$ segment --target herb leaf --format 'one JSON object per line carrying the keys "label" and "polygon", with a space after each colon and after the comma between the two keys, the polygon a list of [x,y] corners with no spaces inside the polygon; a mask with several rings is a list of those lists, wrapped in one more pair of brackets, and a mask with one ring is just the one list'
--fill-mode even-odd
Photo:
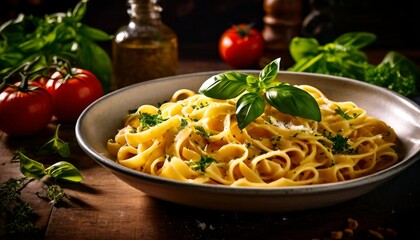
{"label": "herb leaf", "polygon": [[9,21],[0,26],[0,79],[13,69],[40,56],[42,60],[33,66],[33,70],[48,66],[56,56],[74,61],[74,65],[89,70],[99,78],[105,91],[107,91],[111,81],[111,59],[101,46],[96,43],[96,41],[108,41],[112,39],[112,36],[99,29],[85,25],[81,21],[86,12],[88,0],[81,0],[72,11],[65,13],[60,12],[47,15],[42,18],[30,15],[26,16],[21,14],[15,19]]}
{"label": "herb leaf", "polygon": [[282,84],[281,85],[274,87],[268,89],[265,94],[267,101],[274,107],[281,112],[295,116],[303,117],[317,121],[321,121],[321,115],[320,111],[319,106],[314,98],[310,94],[303,90],[299,88],[290,85]]}
{"label": "herb leaf", "polygon": [[[359,50],[362,47],[367,45],[376,38],[374,34],[362,32],[355,32],[341,35],[334,41],[321,46],[315,46],[319,43],[315,39],[311,38],[305,40],[305,38],[300,38],[292,39],[289,49],[294,60],[295,64],[288,69],[289,71],[308,72],[321,73],[358,79],[363,78],[367,60],[367,57],[365,53]],[[310,46],[303,44],[296,44],[302,42]]]}
{"label": "herb leaf", "polygon": [[345,77],[365,81],[372,84],[386,88],[405,96],[410,96],[417,93],[420,88],[420,72],[416,64],[401,54],[391,51],[386,55],[380,64],[376,66],[369,63],[367,56],[361,49],[370,44],[376,40],[376,35],[368,32],[350,32],[341,35],[332,42],[321,46],[316,39],[297,37],[293,38],[289,46],[289,50],[295,64],[286,70],[290,71],[319,73]]}
{"label": "herb leaf", "polygon": [[45,168],[44,165],[36,161],[29,158],[21,152],[18,152],[18,155],[20,163],[20,170],[22,174],[28,177],[32,178],[39,179],[46,175],[47,173]]}
{"label": "herb leaf", "polygon": [[348,143],[348,138],[341,136],[343,135],[338,134],[334,136],[327,136],[327,137],[331,142],[332,140],[332,152],[335,154],[352,154],[356,153],[356,149],[352,148],[351,147]]}
{"label": "herb leaf", "polygon": [[216,162],[217,162],[216,160],[210,157],[205,156],[201,156],[200,160],[197,162],[193,162],[193,160],[190,164],[191,169],[192,169],[201,173],[205,173],[206,169],[211,163]]}
{"label": "herb leaf", "polygon": [[66,198],[68,198],[67,194],[64,191],[60,186],[56,184],[51,184],[53,185],[49,185],[46,190],[46,196],[50,201],[51,204],[55,205],[61,202]]}
{"label": "herb leaf", "polygon": [[144,130],[159,124],[166,120],[165,118],[164,120],[161,114],[161,111],[157,111],[159,112],[156,114],[142,113],[141,111],[138,117],[141,123],[142,128],[140,129],[143,130]]}
{"label": "herb leaf", "polygon": [[58,136],[60,124],[57,125],[57,126],[53,137],[39,149],[38,153],[47,153],[45,152],[57,153],[61,156],[65,158],[69,157],[70,155],[70,149],[68,143],[59,138],[59,136]]}
{"label": "herb leaf", "polygon": [[73,17],[74,17],[76,21],[81,21],[85,14],[87,10],[87,4],[88,0],[81,0],[75,7],[71,13]]}
{"label": "herb leaf", "polygon": [[292,57],[295,61],[301,61],[299,60],[309,57],[313,58],[312,57],[318,53],[319,42],[314,38],[308,38],[296,37],[292,39],[292,40],[289,47],[289,50]]}
{"label": "herb leaf", "polygon": [[195,133],[200,136],[206,138],[210,138],[208,137],[212,136],[212,134],[205,131],[207,130],[203,129],[205,128],[201,126],[197,126],[193,127],[195,128]]}
{"label": "herb leaf", "polygon": [[234,72],[228,72],[213,76],[205,81],[200,88],[199,92],[209,97],[220,99],[229,99],[237,97],[243,94],[237,101],[236,110],[236,114],[239,128],[243,129],[262,114],[265,108],[265,99],[276,109],[285,113],[306,118],[317,121],[321,121],[321,115],[319,107],[315,99],[308,93],[298,88],[275,81],[280,67],[280,58],[279,58],[266,65],[259,75],[258,78],[252,75]]}
{"label": "herb leaf", "polygon": [[267,86],[272,82],[274,81],[276,77],[279,70],[280,64],[280,58],[278,58],[276,59],[265,67],[260,73],[259,76],[259,81],[263,82],[265,86]]}
{"label": "herb leaf", "polygon": [[351,116],[349,115],[338,106],[338,107],[339,108],[335,109],[335,113],[341,116],[346,120],[356,119],[360,114],[358,114],[354,113],[353,116]]}
{"label": "herb leaf", "polygon": [[14,201],[19,198],[21,190],[26,184],[29,181],[26,181],[27,177],[22,177],[24,178],[17,179],[11,178],[5,182],[1,184],[0,189],[0,214],[5,209],[6,209],[8,205]]}
{"label": "herb leaf", "polygon": [[36,233],[37,229],[33,220],[33,210],[30,204],[26,202],[19,204],[12,209],[11,218],[9,222],[7,223],[6,228],[9,233],[17,233],[20,235],[30,235]]}
{"label": "herb leaf", "polygon": [[347,47],[350,46],[356,49],[360,49],[372,43],[376,40],[376,35],[366,32],[350,32],[348,33],[344,33],[334,40],[334,43],[337,44]]}
{"label": "herb leaf", "polygon": [[242,95],[238,100],[236,107],[236,115],[238,122],[238,127],[241,129],[245,128],[248,125],[257,118],[264,112],[265,104],[263,99],[259,94],[255,93],[249,93]]}
{"label": "herb leaf", "polygon": [[17,153],[20,161],[20,169],[21,173],[27,177],[38,179],[48,175],[58,180],[62,180],[72,182],[79,182],[83,180],[83,177],[75,166],[65,161],[58,162],[54,164],[47,168],[45,168],[43,164],[29,158],[20,151]]}
{"label": "herb leaf", "polygon": [[365,79],[366,82],[379,86],[387,88],[405,96],[409,96],[416,93],[416,88],[420,91],[420,72],[416,65],[410,60],[401,54],[390,50],[379,65],[370,67],[366,70]]}
{"label": "herb leaf", "polygon": [[83,179],[83,177],[75,166],[70,163],[65,161],[55,163],[46,169],[46,173],[56,179],[62,180],[70,182],[81,182]]}
{"label": "herb leaf", "polygon": [[205,81],[201,87],[200,86],[199,92],[209,97],[220,99],[224,99],[222,100],[234,98],[240,95],[247,87],[247,75],[242,73],[236,72],[227,72],[217,75],[213,76]]}

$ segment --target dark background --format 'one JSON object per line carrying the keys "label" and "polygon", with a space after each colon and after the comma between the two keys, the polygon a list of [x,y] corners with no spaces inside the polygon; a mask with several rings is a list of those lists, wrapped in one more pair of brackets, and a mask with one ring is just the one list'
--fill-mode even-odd
{"label": "dark background", "polygon": [[[409,0],[384,0],[380,1],[372,0],[302,0],[301,18],[303,23],[306,19],[306,25],[299,28],[299,35],[316,37],[322,43],[329,42],[342,33],[352,31],[368,31],[376,34],[378,38],[370,47],[397,50],[402,48],[407,49],[419,50],[420,36],[420,6],[419,1]],[[172,28],[178,35],[180,47],[199,44],[208,44],[212,50],[217,47],[217,42],[222,32],[233,24],[253,22],[260,31],[264,27],[263,18],[265,13],[262,0],[161,0],[158,3],[163,7],[162,18],[164,22]],[[91,26],[101,29],[113,35],[119,27],[127,23],[129,19],[127,13],[127,0],[90,0],[88,4],[88,10],[83,22]],[[41,16],[48,13],[63,12],[73,8],[79,0],[1,0],[0,19],[1,23],[14,18],[20,13]],[[307,16],[316,8],[321,14],[311,19]],[[106,49],[110,50],[110,43],[102,43]],[[293,0],[282,0],[286,3]]]}

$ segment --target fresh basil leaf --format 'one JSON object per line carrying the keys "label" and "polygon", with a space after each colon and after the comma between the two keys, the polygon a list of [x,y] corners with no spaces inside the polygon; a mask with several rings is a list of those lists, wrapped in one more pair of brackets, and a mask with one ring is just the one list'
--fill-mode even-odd
{"label": "fresh basil leaf", "polygon": [[0,55],[0,65],[3,66],[15,66],[19,65],[20,61],[24,56],[24,54],[19,52],[2,52]]}
{"label": "fresh basil leaf", "polygon": [[26,156],[21,152],[19,152],[18,155],[20,163],[20,169],[21,173],[27,177],[38,179],[39,179],[46,175],[47,173],[45,168],[44,165],[36,161],[31,159]]}
{"label": "fresh basil leaf", "polygon": [[[80,21],[85,14],[88,0],[82,0],[73,10],[66,13],[55,13],[46,15],[42,18],[31,16],[18,15],[19,17],[4,24],[0,28],[0,65],[1,73],[0,77],[4,76],[4,69],[15,68],[25,62],[32,60],[28,57],[35,55],[43,55],[49,64],[52,56],[59,56],[63,58],[71,58],[76,66],[92,71],[100,80],[105,91],[107,91],[111,81],[111,73],[112,67],[110,58],[106,52],[98,45],[93,41],[110,40],[110,36],[98,29],[95,29],[81,23]],[[86,50],[86,53],[79,53]]]}
{"label": "fresh basil leaf", "polygon": [[68,143],[61,140],[59,140],[55,142],[54,147],[56,149],[60,156],[64,157],[66,158],[70,156],[70,149]]}
{"label": "fresh basil leaf", "polygon": [[268,102],[274,107],[278,110],[283,113],[301,117],[317,121],[321,121],[321,114],[319,106],[314,98],[310,94],[303,90],[299,88],[290,85],[283,84],[267,89],[265,94],[267,102]]}
{"label": "fresh basil leaf", "polygon": [[43,145],[42,145],[38,151],[38,154],[57,153],[61,156],[66,158],[70,156],[70,149],[68,143],[62,140],[59,136],[59,129],[61,125],[59,123],[56,128],[55,132],[52,138],[47,142]]}
{"label": "fresh basil leaf", "polygon": [[105,41],[110,40],[113,38],[105,32],[99,29],[98,29],[82,24],[79,28],[79,33],[83,35],[85,37],[93,41]]}
{"label": "fresh basil leaf", "polygon": [[81,21],[83,17],[84,17],[87,10],[87,4],[88,0],[81,0],[75,7],[73,10],[73,12],[71,14],[74,19],[78,22]]}
{"label": "fresh basil leaf", "polygon": [[54,178],[58,180],[62,180],[70,182],[81,182],[83,179],[83,177],[79,171],[75,166],[70,163],[65,161],[55,163],[46,169],[47,174]]}
{"label": "fresh basil leaf", "polygon": [[278,72],[280,68],[280,58],[277,58],[265,66],[260,72],[259,77],[259,81],[263,82],[264,84],[264,86],[268,86],[271,82],[273,82],[276,77]]}
{"label": "fresh basil leaf", "polygon": [[314,57],[310,56],[301,59],[288,69],[288,71],[303,72],[326,72],[322,69],[325,69],[325,65],[322,65],[323,61],[324,55],[322,52]]}
{"label": "fresh basil leaf", "polygon": [[20,44],[19,45],[20,50],[24,52],[31,52],[40,51],[44,46],[45,45],[42,39],[40,38],[32,38],[34,39],[29,39],[29,40],[24,42]]}
{"label": "fresh basil leaf", "polygon": [[222,100],[234,98],[238,96],[247,89],[247,74],[236,72],[227,72],[225,73],[219,74],[211,77],[204,82],[200,87],[199,92],[205,95],[205,96],[217,99],[222,99]]}
{"label": "fresh basil leaf", "polygon": [[310,38],[294,37],[291,42],[289,46],[289,50],[292,57],[295,62],[299,61],[306,58],[312,57],[318,54],[319,52],[318,48],[320,47],[319,42],[314,38]]}
{"label": "fresh basil leaf", "polygon": [[264,112],[265,104],[263,99],[262,96],[256,93],[246,93],[239,98],[237,102],[236,109],[236,115],[238,123],[238,127],[241,129],[245,128],[248,125],[257,118]]}
{"label": "fresh basil leaf", "polygon": [[376,35],[371,33],[365,32],[350,32],[341,35],[333,41],[333,43],[348,47],[353,47],[351,48],[359,49],[364,47],[370,44],[376,40]]}
{"label": "fresh basil leaf", "polygon": [[92,72],[99,80],[101,82],[105,92],[106,92],[111,84],[111,73],[112,67],[111,60],[108,54],[98,45],[92,41],[81,36],[80,36],[80,41],[78,42],[81,50],[77,52],[77,60],[79,64],[88,70],[92,71]]}
{"label": "fresh basil leaf", "polygon": [[394,51],[389,51],[386,55],[380,64],[384,64],[388,63],[394,68],[398,68],[401,75],[406,76],[412,75],[414,78],[419,79],[420,77],[420,72],[416,64],[403,55],[399,53]]}
{"label": "fresh basil leaf", "polygon": [[78,36],[76,31],[73,27],[65,25],[66,24],[60,24],[55,27],[54,31],[56,31],[56,37],[57,41],[61,43],[66,43],[67,41],[71,42],[75,42],[74,41],[77,37]]}
{"label": "fresh basil leaf", "polygon": [[45,34],[43,38],[42,38],[44,41],[45,45],[47,45],[53,43],[56,39],[57,35],[57,31],[54,29],[55,30],[48,32],[50,33]]}
{"label": "fresh basil leaf", "polygon": [[256,92],[260,88],[260,84],[259,79],[255,76],[251,74],[246,77],[246,82],[248,86],[248,90],[250,91],[254,91]]}

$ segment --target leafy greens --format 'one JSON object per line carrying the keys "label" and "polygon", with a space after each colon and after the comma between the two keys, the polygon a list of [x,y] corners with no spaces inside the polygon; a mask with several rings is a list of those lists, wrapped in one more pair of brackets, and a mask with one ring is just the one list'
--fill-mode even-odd
{"label": "leafy greens", "polygon": [[373,65],[368,63],[368,59],[365,53],[360,49],[372,43],[377,39],[375,34],[364,32],[349,32],[340,36],[332,42],[321,46],[315,38],[310,38],[296,37],[292,39],[289,48],[290,53],[295,63],[288,71],[320,73],[345,77],[365,81],[372,84],[390,89],[405,96],[409,96],[415,94],[420,85],[420,74],[419,70],[415,64],[403,55],[393,51],[389,52],[378,66]]}
{"label": "leafy greens", "polygon": [[88,0],[81,0],[74,8],[66,13],[56,13],[48,15],[42,18],[20,14],[17,18],[4,23],[0,28],[0,77],[4,77],[9,72],[19,66],[36,58],[41,58],[33,68],[34,70],[43,68],[48,66],[55,56],[74,61],[78,66],[91,71],[96,75],[101,82],[104,90],[107,90],[111,81],[111,61],[109,55],[95,42],[99,41],[107,41],[113,38],[103,31],[89,26],[81,22],[86,12]]}
{"label": "leafy greens", "polygon": [[307,92],[299,88],[283,83],[275,82],[280,66],[280,58],[274,60],[262,69],[258,77],[238,72],[226,72],[213,76],[205,81],[200,88],[199,92],[209,97],[224,100],[239,97],[236,106],[236,115],[239,129],[244,128],[257,118],[264,112],[265,102],[267,102],[279,111],[284,113],[317,121],[321,121],[321,115],[319,107],[315,99]]}

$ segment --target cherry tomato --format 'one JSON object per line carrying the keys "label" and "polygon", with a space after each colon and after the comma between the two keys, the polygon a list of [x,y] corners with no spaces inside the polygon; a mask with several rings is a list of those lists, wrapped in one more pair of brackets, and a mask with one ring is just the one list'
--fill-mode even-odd
{"label": "cherry tomato", "polygon": [[12,136],[21,136],[34,134],[45,128],[51,120],[53,113],[53,100],[50,94],[44,89],[35,84],[36,85],[28,84],[30,85],[22,89],[17,86],[10,86],[0,93],[0,130]]}
{"label": "cherry tomato", "polygon": [[233,67],[238,68],[245,68],[252,67],[256,66],[259,60],[263,53],[264,47],[264,40],[261,33],[250,25],[241,24],[239,25],[233,26],[225,31],[222,35],[219,41],[219,53],[222,59],[227,63]]}
{"label": "cherry tomato", "polygon": [[52,95],[54,103],[54,114],[57,119],[62,122],[72,122],[76,121],[83,110],[94,101],[104,95],[101,83],[94,74],[87,70],[78,68],[72,68],[71,73],[67,74],[62,74],[61,72],[57,71],[52,74],[45,86],[48,92]]}

